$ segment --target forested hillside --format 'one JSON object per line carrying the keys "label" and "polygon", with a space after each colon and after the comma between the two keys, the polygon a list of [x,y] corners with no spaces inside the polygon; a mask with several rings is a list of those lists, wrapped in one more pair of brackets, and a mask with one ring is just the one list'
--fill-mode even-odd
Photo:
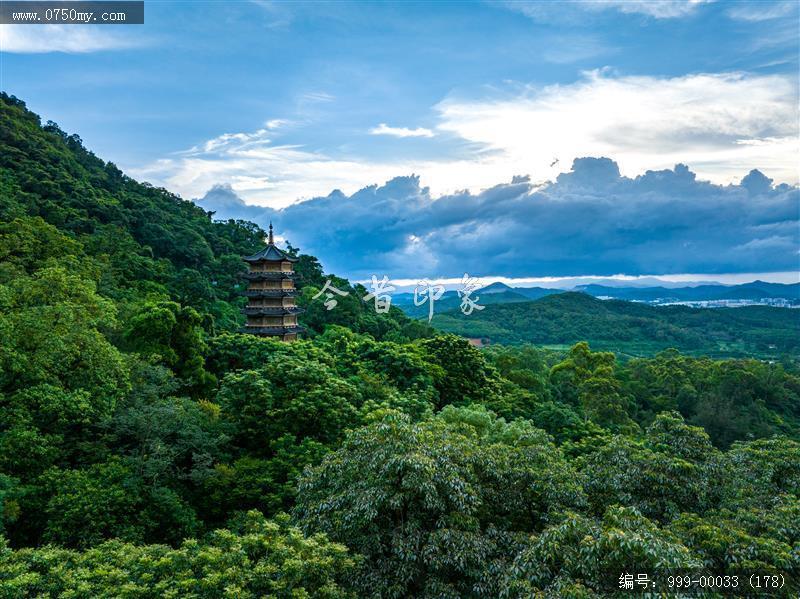
{"label": "forested hillside", "polygon": [[675,351],[624,363],[581,342],[564,352],[525,346],[477,350],[457,336],[437,332],[395,310],[379,315],[362,299],[364,291],[334,277],[335,286],[354,291],[329,312],[314,296],[326,278],[317,260],[296,250],[308,338],[291,344],[239,334],[241,256],[261,246],[264,232],[250,222],[215,222],[210,214],[162,189],[135,182],[51,123],[44,126],[18,99],[0,96],[0,597],[589,597],[615,594],[621,572],[664,572],[672,568],[744,577],[751,572],[783,573],[791,583],[800,573],[800,374],[793,363],[689,358]]}
{"label": "forested hillside", "polygon": [[570,345],[583,340],[589,341],[593,347],[639,356],[653,355],[668,348],[676,348],[689,354],[725,357],[755,357],[779,359],[783,356],[800,357],[800,310],[765,306],[750,306],[735,308],[701,309],[682,306],[656,306],[617,300],[600,300],[584,293],[570,292],[547,296],[538,300],[500,305],[495,304],[466,316],[456,309],[434,315],[433,323],[437,328],[465,336],[487,338],[492,342],[506,344]]}

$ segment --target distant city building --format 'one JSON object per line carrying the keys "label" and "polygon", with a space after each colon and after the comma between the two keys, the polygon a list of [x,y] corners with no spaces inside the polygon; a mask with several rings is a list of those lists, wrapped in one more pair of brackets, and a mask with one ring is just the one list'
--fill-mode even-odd
{"label": "distant city building", "polygon": [[274,243],[272,223],[269,227],[268,242],[265,248],[255,254],[242,259],[249,264],[249,271],[243,276],[249,283],[244,295],[249,299],[248,305],[243,311],[247,318],[246,326],[240,331],[261,336],[277,337],[284,341],[295,341],[305,328],[298,326],[297,315],[304,310],[296,306],[295,300],[297,293],[294,282],[295,274],[293,265],[298,260],[277,247]]}

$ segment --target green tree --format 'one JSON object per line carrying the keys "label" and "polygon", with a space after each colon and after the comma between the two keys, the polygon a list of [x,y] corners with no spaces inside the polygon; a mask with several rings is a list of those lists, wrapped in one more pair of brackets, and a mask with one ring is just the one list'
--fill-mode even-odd
{"label": "green tree", "polygon": [[146,302],[139,306],[130,320],[124,334],[128,348],[145,356],[154,357],[172,369],[181,379],[187,392],[195,396],[205,396],[216,383],[216,378],[205,369],[205,355],[208,351],[200,314],[191,307],[183,307],[174,302],[164,301],[160,302]]}
{"label": "green tree", "polygon": [[448,405],[466,405],[470,403],[485,403],[490,406],[500,393],[500,379],[496,370],[488,364],[480,351],[470,345],[467,340],[453,335],[441,335],[428,339],[424,339],[418,342],[428,360],[441,368],[441,376],[434,382],[439,393],[438,408]]}
{"label": "green tree", "polygon": [[[615,436],[610,442],[579,458],[578,463],[586,478],[586,492],[594,512],[601,515],[607,507],[617,504],[634,507],[647,517],[667,521],[686,511],[701,511],[707,508],[715,492],[713,477],[718,471],[715,465],[716,454],[704,433],[696,428],[685,425],[675,413],[660,416],[649,429],[644,443],[622,436]],[[672,445],[673,439],[666,439],[664,434],[668,429],[675,435],[675,441],[681,438],[689,443],[677,450]]]}
{"label": "green tree", "polygon": [[162,542],[174,543],[199,531],[199,524],[192,508],[173,491],[165,487],[149,485],[119,459],[80,470],[52,470],[45,473],[43,482],[50,495],[43,508],[46,523],[43,536],[44,541],[72,547],[88,547],[110,538],[119,538],[126,541],[142,543],[147,539]]}
{"label": "green tree", "polygon": [[390,597],[413,596],[497,596],[499,579],[488,573],[497,572],[512,558],[524,533],[539,530],[559,509],[580,504],[583,500],[577,478],[544,433],[523,422],[507,423],[482,410],[446,408],[441,417],[414,425],[405,415],[391,414],[379,422],[349,434],[341,449],[325,458],[320,466],[306,471],[299,485],[296,513],[305,530],[319,530],[348,543],[351,548],[366,557],[364,568],[353,581],[363,595]]}
{"label": "green tree", "polygon": [[531,537],[529,544],[518,555],[509,569],[503,585],[503,597],[536,597],[540,596],[579,597],[611,596],[618,590],[618,576],[626,572],[662,572],[667,568],[682,569],[700,568],[703,563],[686,548],[674,533],[661,529],[634,509],[616,506],[608,508],[599,522],[574,513],[567,513],[561,522],[550,527],[538,536]]}
{"label": "green tree", "polygon": [[346,429],[360,424],[359,409],[362,400],[356,387],[338,376],[326,365],[286,355],[277,355],[257,371],[252,370],[230,373],[222,381],[217,398],[224,415],[234,426],[233,440],[239,446],[257,455],[264,455],[271,442],[284,434],[291,434],[300,439],[307,437],[331,444],[342,438]]}

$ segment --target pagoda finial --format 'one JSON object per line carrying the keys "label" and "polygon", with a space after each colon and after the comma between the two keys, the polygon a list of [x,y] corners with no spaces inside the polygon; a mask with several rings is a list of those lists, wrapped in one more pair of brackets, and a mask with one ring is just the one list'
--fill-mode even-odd
{"label": "pagoda finial", "polygon": [[270,244],[274,244],[273,233],[273,227],[271,222],[271,220],[269,224],[268,243]]}

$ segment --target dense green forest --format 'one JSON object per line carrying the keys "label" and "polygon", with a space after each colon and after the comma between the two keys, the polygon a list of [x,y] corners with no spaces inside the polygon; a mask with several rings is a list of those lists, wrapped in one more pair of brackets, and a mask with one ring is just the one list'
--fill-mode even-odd
{"label": "dense green forest", "polygon": [[16,98],[0,96],[0,597],[587,597],[615,595],[620,573],[692,569],[713,574],[783,573],[790,582],[800,574],[800,375],[794,363],[688,357],[674,350],[623,362],[582,342],[562,352],[528,346],[475,349],[462,338],[437,331],[400,313],[376,314],[358,287],[331,312],[313,298],[326,276],[317,260],[296,250],[308,338],[291,344],[239,334],[242,256],[261,246],[264,233],[252,222],[216,222],[212,215],[166,191],[136,182],[84,149],[80,139],[41,121]]}
{"label": "dense green forest", "polygon": [[468,337],[487,338],[493,343],[512,344],[530,343],[548,346],[568,346],[580,341],[589,341],[593,347],[635,356],[651,356],[672,347],[690,355],[705,355],[719,357],[756,357],[768,359],[800,358],[800,310],[765,306],[750,306],[735,308],[700,309],[683,306],[656,306],[617,300],[600,300],[584,293],[570,292],[550,295],[537,300],[500,304],[494,303],[467,316],[457,309],[436,313],[432,324],[439,329]]}

